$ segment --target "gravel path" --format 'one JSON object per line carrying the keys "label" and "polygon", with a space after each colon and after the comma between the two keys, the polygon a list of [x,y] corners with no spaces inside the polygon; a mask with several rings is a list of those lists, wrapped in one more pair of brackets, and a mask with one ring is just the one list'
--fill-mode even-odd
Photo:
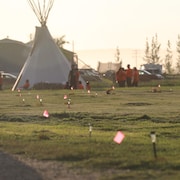
{"label": "gravel path", "polygon": [[76,170],[69,168],[62,163],[61,162],[45,161],[39,161],[30,159],[26,159],[21,156],[14,155],[10,155],[1,151],[0,152],[0,180],[90,180],[94,180],[99,179],[100,175],[99,173],[94,173],[90,172],[87,170],[78,169]]}
{"label": "gravel path", "polygon": [[29,166],[25,164],[20,161],[19,161],[12,156],[7,154],[0,151],[0,180],[34,180],[43,180],[42,176],[34,169]]}

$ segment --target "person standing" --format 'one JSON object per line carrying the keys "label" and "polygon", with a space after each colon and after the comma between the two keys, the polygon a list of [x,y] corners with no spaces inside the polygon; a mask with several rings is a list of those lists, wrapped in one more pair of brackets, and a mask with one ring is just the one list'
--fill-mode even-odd
{"label": "person standing", "polygon": [[81,80],[80,82],[79,80],[78,89],[84,89],[84,85],[83,87]]}
{"label": "person standing", "polygon": [[130,87],[132,86],[131,81],[132,83],[132,77],[133,73],[132,68],[131,70],[129,63],[127,66],[126,74],[126,78],[127,86]]}
{"label": "person standing", "polygon": [[124,68],[120,67],[118,71],[116,73],[116,80],[118,83],[120,88],[121,87],[125,87],[126,76],[126,72],[125,74]]}
{"label": "person standing", "polygon": [[24,84],[23,87],[23,89],[27,90],[30,86],[29,80],[27,79]]}
{"label": "person standing", "polygon": [[69,73],[69,75],[68,79],[70,86],[70,88],[75,89],[77,89],[79,81],[79,72],[77,66],[74,64],[72,64],[71,69]]}
{"label": "person standing", "polygon": [[139,72],[135,66],[133,69],[133,77],[132,86],[137,87],[138,86],[139,78]]}

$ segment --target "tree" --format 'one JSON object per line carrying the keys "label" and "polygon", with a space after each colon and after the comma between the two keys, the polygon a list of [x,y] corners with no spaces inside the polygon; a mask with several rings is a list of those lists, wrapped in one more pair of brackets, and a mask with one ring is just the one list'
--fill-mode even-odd
{"label": "tree", "polygon": [[70,42],[63,40],[65,39],[65,35],[64,35],[59,38],[54,39],[56,44],[59,46],[57,47],[63,48],[64,44],[65,44]]}
{"label": "tree", "polygon": [[145,60],[143,61],[145,61],[149,64],[151,62],[150,53],[150,49],[149,45],[148,38],[146,38],[146,44],[145,55],[143,59]]}
{"label": "tree", "polygon": [[118,47],[116,49],[115,57],[115,61],[118,63],[120,63],[120,68],[122,65],[122,60],[120,60],[120,51]]}
{"label": "tree", "polygon": [[167,47],[166,52],[167,50],[165,58],[165,64],[164,65],[166,73],[171,74],[172,74],[173,70],[172,65],[172,57],[173,57],[172,53],[171,44],[169,40],[168,39]]}
{"label": "tree", "polygon": [[160,60],[159,54],[160,48],[161,45],[160,45],[158,41],[158,37],[156,33],[155,37],[152,38],[151,51],[151,63],[156,64],[158,64]]}
{"label": "tree", "polygon": [[116,49],[115,57],[115,61],[118,62],[120,61],[120,51],[118,47]]}
{"label": "tree", "polygon": [[180,35],[178,35],[178,40],[176,44],[178,46],[176,48],[177,52],[178,56],[177,54],[177,59],[176,68],[178,73],[180,73]]}
{"label": "tree", "polygon": [[149,45],[149,44],[147,40],[146,41],[146,45],[145,56],[144,60],[148,63],[151,63],[156,64],[160,63],[160,58],[159,53],[161,45],[158,41],[158,37],[156,33],[155,37],[152,37],[151,48],[150,50]]}

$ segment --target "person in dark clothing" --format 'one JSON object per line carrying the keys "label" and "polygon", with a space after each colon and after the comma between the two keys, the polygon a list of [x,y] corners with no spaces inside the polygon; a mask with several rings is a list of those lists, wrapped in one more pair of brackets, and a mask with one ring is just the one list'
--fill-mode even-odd
{"label": "person in dark clothing", "polygon": [[70,88],[75,89],[77,89],[79,81],[79,72],[77,66],[74,64],[72,64],[71,69],[69,73],[69,78],[68,76],[70,87]]}

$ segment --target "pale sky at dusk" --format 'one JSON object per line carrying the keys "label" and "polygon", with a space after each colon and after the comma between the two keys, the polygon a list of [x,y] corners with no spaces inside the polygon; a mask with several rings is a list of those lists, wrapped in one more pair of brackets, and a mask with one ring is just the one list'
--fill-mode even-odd
{"label": "pale sky at dusk", "polygon": [[[95,49],[116,48],[117,46],[120,48],[144,48],[146,39],[147,37],[150,42],[152,38],[157,32],[159,41],[162,45],[162,48],[166,48],[167,41],[170,40],[173,47],[175,47],[178,34],[180,34],[180,0],[56,0],[49,16],[47,25],[52,36],[55,37],[60,37],[64,35],[66,40],[71,42],[74,41],[75,46],[75,50],[90,49]],[[35,15],[28,4],[27,0],[0,0],[0,40],[8,36],[11,39],[19,40],[25,42],[29,41],[29,35],[35,31],[35,27],[40,25]]]}

